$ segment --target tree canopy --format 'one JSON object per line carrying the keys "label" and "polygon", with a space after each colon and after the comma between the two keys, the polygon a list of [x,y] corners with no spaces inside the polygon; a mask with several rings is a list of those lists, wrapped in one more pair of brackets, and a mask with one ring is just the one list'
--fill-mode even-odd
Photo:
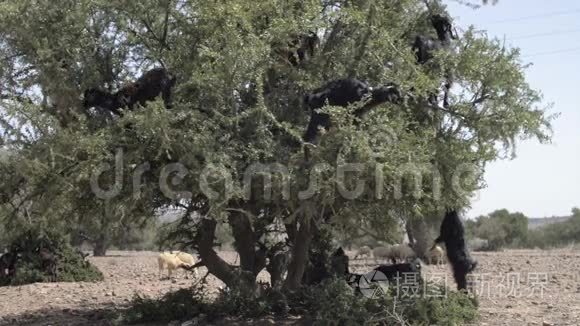
{"label": "tree canopy", "polygon": [[[300,285],[314,234],[359,234],[367,230],[386,236],[403,221],[437,215],[447,207],[466,208],[473,193],[484,186],[483,173],[487,162],[514,155],[517,141],[532,138],[549,142],[551,116],[547,114],[539,92],[530,88],[525,79],[526,64],[515,50],[470,28],[453,44],[452,51],[439,51],[428,65],[418,66],[410,47],[417,34],[436,35],[428,16],[446,11],[434,1],[428,8],[419,0],[363,1],[152,1],[82,0],[78,1],[12,0],[0,2],[0,116],[2,148],[0,191],[2,221],[12,226],[20,223],[83,228],[105,238],[118,223],[139,225],[164,209],[182,209],[181,240],[197,250],[210,272],[231,285],[238,270],[214,254],[216,224],[230,224],[243,271],[254,277],[266,265],[266,256],[280,239],[287,239],[292,255],[286,286],[293,287]],[[303,96],[332,80],[353,76],[376,87],[392,81],[411,97],[403,104],[385,103],[358,120],[341,108],[327,107],[334,124],[311,150],[311,162],[304,161],[301,138],[310,117],[303,104]],[[118,118],[82,109],[81,94],[90,86],[114,91],[154,66],[163,66],[177,76],[173,109],[167,110],[159,99]],[[315,55],[296,66],[288,63],[287,50],[298,36],[314,32],[321,40]],[[445,71],[452,71],[454,83],[449,108],[430,105],[427,96],[440,86]],[[419,175],[428,180],[416,185]]]}

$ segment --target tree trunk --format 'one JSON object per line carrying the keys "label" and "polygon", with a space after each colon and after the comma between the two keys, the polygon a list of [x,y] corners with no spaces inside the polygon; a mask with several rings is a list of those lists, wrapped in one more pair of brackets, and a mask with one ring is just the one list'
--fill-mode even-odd
{"label": "tree trunk", "polygon": [[100,224],[97,233],[96,237],[93,241],[93,255],[98,257],[101,256],[105,256],[110,244],[110,236],[111,230],[109,229],[113,214],[111,204],[109,200],[104,201],[104,211],[101,217]]}
{"label": "tree trunk", "polygon": [[221,258],[217,254],[213,249],[213,244],[216,226],[217,225],[216,221],[209,219],[202,219],[200,222],[200,227],[196,236],[196,241],[198,245],[198,251],[202,261],[210,273],[218,278],[230,287],[235,286],[235,282],[236,278],[234,273],[232,267]]}
{"label": "tree trunk", "polygon": [[272,255],[271,255],[269,264],[266,267],[266,269],[270,275],[271,285],[274,288],[278,288],[283,285],[282,283],[284,279],[283,276],[286,271],[287,273],[288,265],[288,252],[280,251],[281,252],[276,252]]}
{"label": "tree trunk", "polygon": [[101,235],[95,240],[93,250],[93,255],[97,257],[101,257],[106,255],[106,252],[109,246],[109,244],[106,236],[105,235]]}
{"label": "tree trunk", "polygon": [[206,267],[210,273],[225,283],[228,288],[240,288],[251,293],[256,294],[258,288],[255,282],[255,275],[251,272],[237,269],[226,262],[214,251],[213,247],[217,222],[211,219],[201,219],[200,226],[196,235],[196,241],[198,248],[198,252],[201,258],[202,262]]}
{"label": "tree trunk", "polygon": [[413,232],[413,228],[412,224],[411,219],[408,219],[405,226],[406,231],[409,242],[409,243],[413,245],[416,242],[415,237]]}
{"label": "tree trunk", "polygon": [[290,290],[295,290],[300,287],[309,256],[309,250],[312,237],[312,219],[306,216],[305,216],[296,231],[295,238],[295,242],[293,243],[292,256],[288,269],[288,275],[284,287]]}
{"label": "tree trunk", "polygon": [[240,258],[240,269],[248,271],[255,271],[255,239],[253,230],[249,218],[242,213],[236,212],[231,212],[228,221],[231,227],[234,238],[234,247],[239,254]]}
{"label": "tree trunk", "polygon": [[433,240],[429,232],[429,229],[424,219],[425,218],[412,218],[407,224],[408,231],[410,230],[413,237],[414,238],[413,247],[414,250],[417,255],[424,260],[428,255],[428,251],[433,241]]}

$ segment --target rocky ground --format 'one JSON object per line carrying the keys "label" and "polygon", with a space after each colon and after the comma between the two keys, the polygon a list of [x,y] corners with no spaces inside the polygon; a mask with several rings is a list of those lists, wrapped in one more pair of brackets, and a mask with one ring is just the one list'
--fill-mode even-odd
{"label": "rocky ground", "polygon": [[[580,325],[580,255],[580,251],[562,250],[551,251],[529,250],[513,250],[497,253],[474,253],[479,262],[477,272],[474,276],[474,288],[480,300],[480,325]],[[174,280],[159,280],[155,252],[111,252],[109,257],[89,258],[105,274],[105,281],[97,283],[64,283],[36,284],[14,287],[0,287],[0,325],[110,325],[111,312],[124,307],[135,294],[157,297],[169,291],[190,286],[195,280],[180,270]],[[433,280],[447,281],[450,287],[455,287],[447,266],[426,266],[426,278]],[[360,271],[370,270],[374,263],[371,259],[353,261],[354,268]],[[217,293],[220,281],[210,277],[209,281],[212,294]],[[231,262],[235,261],[236,255],[230,252],[222,252],[222,256]]]}

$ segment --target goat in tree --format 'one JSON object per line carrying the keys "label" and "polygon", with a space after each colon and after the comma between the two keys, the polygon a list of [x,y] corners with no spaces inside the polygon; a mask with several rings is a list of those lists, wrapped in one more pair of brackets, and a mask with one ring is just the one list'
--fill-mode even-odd
{"label": "goat in tree", "polygon": [[435,248],[437,244],[441,243],[445,244],[448,260],[452,267],[453,271],[453,275],[458,287],[458,290],[465,290],[467,287],[467,274],[474,270],[477,265],[477,261],[473,260],[470,255],[467,246],[465,238],[465,232],[463,224],[458,214],[455,210],[448,210],[441,224],[439,237],[435,241],[433,246],[431,249]]}
{"label": "goat in tree", "polygon": [[291,50],[288,55],[288,62],[293,66],[297,66],[308,61],[315,55],[318,48],[320,44],[320,40],[318,36],[314,32],[310,32],[307,34],[302,34],[296,39],[291,42]]}
{"label": "goat in tree", "polygon": [[307,142],[312,142],[316,137],[319,127],[327,129],[331,127],[330,115],[316,111],[327,104],[333,106],[345,107],[366,100],[362,106],[354,111],[354,115],[360,118],[371,109],[376,106],[386,102],[398,103],[402,97],[398,87],[394,84],[390,83],[385,86],[374,88],[368,86],[368,84],[357,79],[350,78],[332,81],[321,88],[317,89],[311,94],[305,96],[304,100],[306,105],[311,111],[311,115],[310,120],[303,138]]}
{"label": "goat in tree", "polygon": [[116,115],[122,116],[121,109],[126,107],[130,110],[134,109],[135,104],[145,105],[146,102],[154,100],[160,94],[167,109],[171,109],[171,90],[175,83],[176,77],[163,68],[156,68],[146,72],[134,82],[124,86],[120,90],[113,94],[96,88],[87,89],[84,94],[84,98],[83,105],[86,110],[92,107],[99,107],[107,109]]}
{"label": "goat in tree", "polygon": [[422,65],[426,63],[433,58],[435,51],[448,48],[450,45],[452,39],[457,39],[457,36],[453,32],[453,28],[448,18],[440,15],[434,15],[431,19],[432,24],[435,29],[437,34],[437,39],[430,36],[418,35],[416,38],[412,48],[415,54],[417,62]]}
{"label": "goat in tree", "polygon": [[310,59],[314,57],[320,45],[320,39],[314,31],[297,35],[291,35],[292,39],[284,45],[278,46],[274,46],[276,54],[281,57],[283,62],[297,68],[310,60]]}
{"label": "goat in tree", "polygon": [[121,116],[122,114],[120,110],[122,106],[118,101],[115,95],[97,88],[92,88],[85,90],[83,97],[83,107],[87,110],[94,107],[102,108],[108,110],[116,115]]}
{"label": "goat in tree", "polygon": [[[453,28],[449,19],[441,15],[433,15],[431,19],[432,24],[435,29],[437,34],[437,39],[430,36],[420,35],[417,36],[412,47],[412,49],[415,54],[416,60],[418,64],[423,65],[433,58],[435,52],[439,50],[446,49],[450,47],[452,39],[457,39],[457,35],[453,33]],[[449,105],[448,94],[452,84],[450,72],[446,72],[446,78],[443,104],[446,109]],[[430,103],[437,102],[437,101],[430,98]]]}

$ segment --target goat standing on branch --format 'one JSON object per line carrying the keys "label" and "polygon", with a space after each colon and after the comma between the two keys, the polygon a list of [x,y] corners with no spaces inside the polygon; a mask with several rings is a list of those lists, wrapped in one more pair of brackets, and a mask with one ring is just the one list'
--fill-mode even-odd
{"label": "goat standing on branch", "polygon": [[145,105],[149,101],[153,101],[160,94],[167,109],[171,109],[171,90],[175,83],[176,77],[163,68],[156,68],[146,72],[134,82],[124,86],[114,94],[94,88],[85,90],[83,105],[85,109],[96,107],[104,108],[119,116],[122,116],[122,109],[127,107],[130,111],[134,109],[135,104]]}
{"label": "goat standing on branch", "polygon": [[[448,49],[451,45],[451,40],[458,38],[456,32],[454,35],[452,25],[449,18],[439,15],[435,15],[431,17],[431,22],[437,33],[437,39],[430,36],[420,35],[417,36],[412,47],[414,53],[418,64],[423,65],[425,64],[434,57],[434,52],[444,49]],[[446,109],[449,105],[448,93],[452,85],[451,74],[448,70],[446,76],[444,96],[443,104]],[[437,100],[430,99],[431,104],[436,105]]]}
{"label": "goat standing on branch", "polygon": [[327,104],[331,106],[347,107],[362,101],[366,101],[363,105],[354,111],[354,115],[359,118],[375,106],[388,102],[395,103],[399,103],[402,98],[399,88],[395,84],[391,83],[381,87],[373,88],[366,83],[353,78],[335,80],[330,82],[324,86],[305,96],[304,101],[306,105],[310,110],[311,115],[310,120],[303,138],[305,142],[311,142],[315,140],[320,127],[328,130],[331,126],[330,115],[317,110],[322,108]]}

